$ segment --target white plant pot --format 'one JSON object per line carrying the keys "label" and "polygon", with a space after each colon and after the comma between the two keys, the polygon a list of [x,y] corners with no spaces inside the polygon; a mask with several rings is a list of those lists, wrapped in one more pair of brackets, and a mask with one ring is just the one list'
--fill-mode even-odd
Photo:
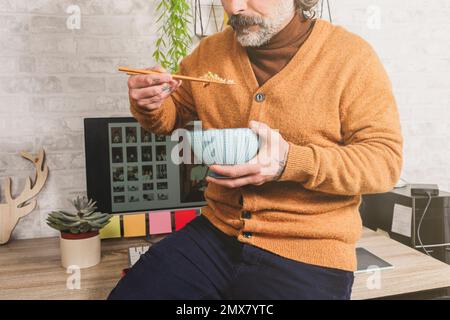
{"label": "white plant pot", "polygon": [[81,239],[65,239],[60,236],[60,244],[61,260],[63,268],[67,268],[70,266],[77,266],[81,269],[84,268],[88,268],[96,265],[100,263],[101,259],[101,242],[100,237],[97,233],[97,235],[89,238]]}

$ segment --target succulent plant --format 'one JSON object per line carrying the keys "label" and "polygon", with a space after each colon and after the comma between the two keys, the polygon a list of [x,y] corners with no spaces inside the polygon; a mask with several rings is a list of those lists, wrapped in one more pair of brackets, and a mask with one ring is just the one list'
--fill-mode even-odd
{"label": "succulent plant", "polygon": [[84,196],[82,197],[78,197],[71,201],[77,212],[58,211],[54,211],[50,213],[47,219],[47,224],[51,227],[62,232],[75,234],[91,232],[99,230],[109,223],[112,215],[105,213],[97,212],[96,202]]}

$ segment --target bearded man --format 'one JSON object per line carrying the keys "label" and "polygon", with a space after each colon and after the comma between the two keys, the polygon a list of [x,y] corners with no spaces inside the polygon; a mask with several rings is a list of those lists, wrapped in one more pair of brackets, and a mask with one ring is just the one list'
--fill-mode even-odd
{"label": "bearded man", "polygon": [[315,18],[311,13],[318,0],[221,0],[229,19],[229,26],[224,31],[203,39],[190,55],[181,61],[180,74],[198,76],[211,72],[235,81],[237,85],[212,84],[206,87],[199,83],[177,80],[160,68],[161,74],[132,76],[128,81],[132,113],[144,128],[157,134],[168,134],[196,119],[200,120],[204,129],[250,127],[260,138],[260,149],[255,161],[233,166],[211,165],[210,170],[224,178],[208,177],[209,185],[205,191],[206,205],[199,216],[178,232],[171,234],[150,248],[110,294],[110,299],[349,299],[356,269],[355,245],[361,234],[362,227],[359,212],[362,194],[388,192],[397,182],[401,174],[403,141],[398,113],[390,81],[377,55],[367,42],[343,28]]}

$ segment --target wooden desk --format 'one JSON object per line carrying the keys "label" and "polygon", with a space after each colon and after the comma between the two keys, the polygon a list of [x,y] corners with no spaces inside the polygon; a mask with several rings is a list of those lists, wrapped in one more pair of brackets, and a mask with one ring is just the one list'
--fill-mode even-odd
{"label": "wooden desk", "polygon": [[[102,244],[102,262],[94,267],[81,270],[81,290],[70,290],[66,288],[66,282],[69,275],[60,265],[59,242],[58,238],[43,238],[45,239],[22,240],[15,241],[0,247],[0,299],[105,299],[120,278],[121,270],[128,265],[128,246],[148,244],[145,240],[138,239],[104,240]],[[450,266],[392,240],[388,239],[369,230],[365,230],[359,245],[395,265],[395,269],[382,271],[381,278],[381,289],[369,290],[366,285],[368,277],[373,274],[356,274],[352,299],[367,299],[407,293],[445,287],[450,287]],[[159,237],[152,240],[153,244],[163,238]]]}
{"label": "wooden desk", "polygon": [[146,245],[150,244],[142,239],[114,239],[102,240],[102,260],[99,265],[86,269],[81,269],[81,290],[67,290],[66,282],[69,275],[60,264],[59,241],[58,237],[37,239],[12,241],[8,244],[0,247],[0,299],[105,299],[120,278],[122,270],[128,266],[128,247],[136,245]]}
{"label": "wooden desk", "polygon": [[379,234],[368,229],[364,229],[363,235],[358,244],[359,247],[363,247],[393,265],[395,268],[381,271],[381,284],[380,289],[368,289],[367,284],[368,279],[373,273],[356,274],[353,289],[352,299],[370,299],[410,293],[441,288],[450,287],[450,266],[440,261],[402,244]]}

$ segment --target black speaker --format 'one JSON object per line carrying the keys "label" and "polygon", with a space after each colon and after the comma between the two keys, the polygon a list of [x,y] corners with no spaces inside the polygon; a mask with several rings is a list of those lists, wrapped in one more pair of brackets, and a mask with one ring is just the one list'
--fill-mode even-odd
{"label": "black speaker", "polygon": [[[391,238],[404,244],[424,252],[419,241],[419,237],[425,247],[430,254],[440,260],[450,264],[450,193],[442,191],[436,196],[432,196],[431,201],[425,216],[423,216],[428,200],[428,196],[422,196],[411,195],[410,185],[403,188],[394,189],[387,193],[363,195],[360,210],[363,225],[373,230],[381,229],[389,233]],[[393,213],[395,204],[411,208],[411,237],[392,232]],[[418,229],[421,218],[422,221],[419,235]]]}

